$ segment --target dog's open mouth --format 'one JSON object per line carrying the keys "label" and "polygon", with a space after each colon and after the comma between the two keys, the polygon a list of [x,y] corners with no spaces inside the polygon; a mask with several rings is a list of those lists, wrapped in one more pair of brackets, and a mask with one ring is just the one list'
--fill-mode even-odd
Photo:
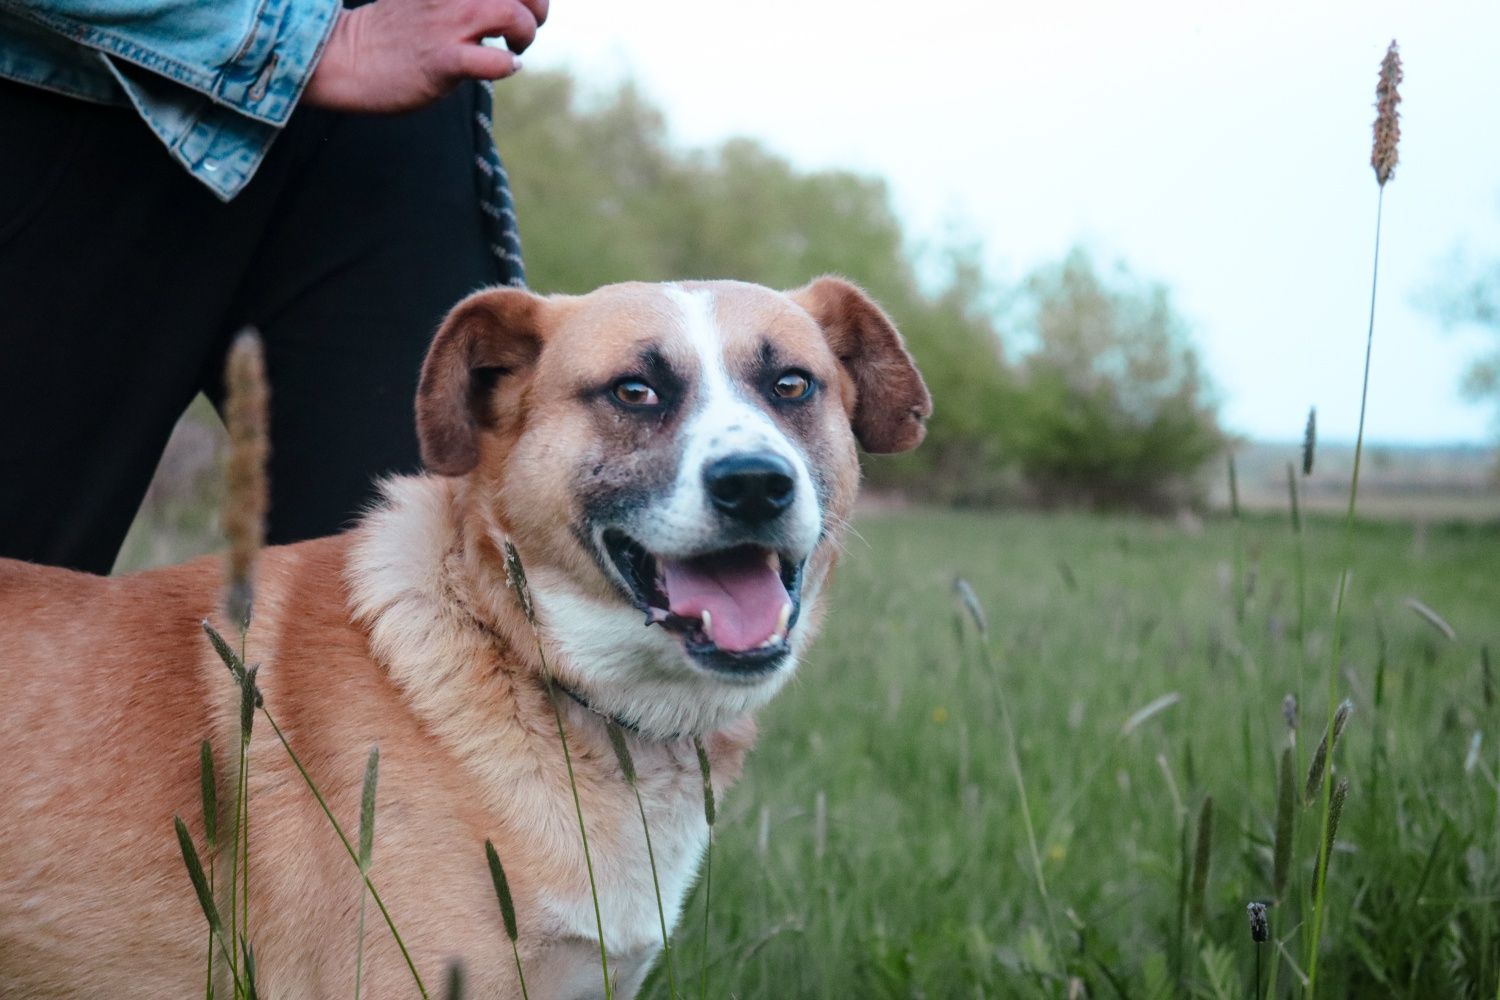
{"label": "dog's open mouth", "polygon": [[803,561],[788,560],[774,550],[754,545],[739,546],[686,559],[657,557],[623,533],[612,528],[603,534],[603,547],[626,584],[633,602],[646,614],[647,624],[658,624],[681,638],[689,655],[711,667],[741,671],[769,667],[789,652],[788,635],[798,616]]}

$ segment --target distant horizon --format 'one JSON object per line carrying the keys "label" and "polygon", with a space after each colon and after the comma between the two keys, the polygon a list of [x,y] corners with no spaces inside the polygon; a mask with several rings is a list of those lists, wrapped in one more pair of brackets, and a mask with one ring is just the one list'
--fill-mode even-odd
{"label": "distant horizon", "polygon": [[[1450,441],[1435,440],[1429,441],[1374,440],[1367,437],[1362,446],[1367,450],[1375,448],[1406,450],[1451,451],[1470,451],[1500,454],[1500,442]],[[1264,438],[1230,433],[1232,437],[1242,438],[1243,444],[1295,448],[1300,452],[1303,440],[1299,437],[1294,439]],[[1320,438],[1315,446],[1319,449],[1354,449],[1357,444],[1354,438],[1325,440]]]}

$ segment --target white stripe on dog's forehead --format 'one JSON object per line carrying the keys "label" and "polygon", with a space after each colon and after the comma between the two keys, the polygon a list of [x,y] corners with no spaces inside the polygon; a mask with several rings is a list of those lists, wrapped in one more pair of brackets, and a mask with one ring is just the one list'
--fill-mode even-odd
{"label": "white stripe on dog's forehead", "polygon": [[[727,383],[728,377],[724,360],[724,343],[715,315],[713,293],[707,290],[689,291],[675,285],[667,285],[664,290],[682,314],[682,330],[698,357],[704,380],[712,380],[717,374]],[[721,388],[709,382],[705,387]]]}
{"label": "white stripe on dog's forehead", "polygon": [[685,435],[686,459],[702,461],[738,450],[753,450],[767,447],[785,455],[792,447],[767,414],[749,400],[730,374],[725,356],[725,338],[716,318],[714,293],[706,289],[689,290],[673,285],[665,289],[682,314],[682,332],[698,359],[698,372],[694,373],[698,399]]}

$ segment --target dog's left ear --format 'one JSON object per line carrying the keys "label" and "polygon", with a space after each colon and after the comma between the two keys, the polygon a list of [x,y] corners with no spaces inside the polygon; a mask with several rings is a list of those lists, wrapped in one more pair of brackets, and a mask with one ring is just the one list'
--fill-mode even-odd
{"label": "dog's left ear", "polygon": [[852,383],[855,392],[850,421],[860,445],[869,453],[894,453],[912,449],[925,438],[925,423],[933,410],[930,394],[898,331],[883,311],[860,288],[840,278],[822,277],[787,295],[816,320]]}
{"label": "dog's left ear", "polygon": [[478,465],[480,431],[495,428],[507,416],[505,401],[518,401],[521,384],[534,367],[542,348],[542,318],[548,301],[522,289],[499,287],[475,292],[452,309],[437,333],[422,366],[416,403],[416,423],[422,460],[430,471],[447,476],[463,476]]}

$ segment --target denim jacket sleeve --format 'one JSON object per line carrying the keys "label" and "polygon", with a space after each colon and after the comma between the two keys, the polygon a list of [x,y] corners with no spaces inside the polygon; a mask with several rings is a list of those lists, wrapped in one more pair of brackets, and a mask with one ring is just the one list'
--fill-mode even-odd
{"label": "denim jacket sleeve", "polygon": [[71,45],[44,47],[54,61],[65,50],[79,63],[66,78],[88,80],[91,74],[106,87],[111,79],[177,160],[221,199],[228,201],[249,181],[281,126],[286,123],[312,72],[342,7],[336,0],[0,0],[0,56],[5,54],[5,22],[18,23]]}

